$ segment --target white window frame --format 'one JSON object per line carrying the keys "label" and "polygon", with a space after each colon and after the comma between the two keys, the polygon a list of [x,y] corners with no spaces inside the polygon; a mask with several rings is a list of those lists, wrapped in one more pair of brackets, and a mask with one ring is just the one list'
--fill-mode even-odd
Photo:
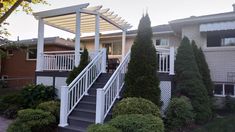
{"label": "white window frame", "polygon": [[[32,49],[36,49],[36,47],[34,48],[27,48],[26,60],[33,61],[34,61],[38,58],[37,57],[34,59],[30,59],[29,56],[29,50]],[[37,54],[37,53],[36,52],[36,54]]]}
{"label": "white window frame", "polygon": [[[155,40],[154,43],[156,47],[169,47],[170,45],[170,39],[168,38],[155,38],[157,39],[153,39]],[[160,40],[160,45],[156,45],[156,41],[159,40]],[[167,42],[167,45],[162,45],[163,40]]]}
{"label": "white window frame", "polygon": [[234,41],[234,45],[229,45],[225,44],[227,38],[228,39],[234,39],[235,41],[235,37],[230,37],[226,38],[222,38],[221,41],[221,47],[234,46],[235,46],[235,42]]}
{"label": "white window frame", "polygon": [[113,54],[113,49],[114,45],[113,47],[114,43],[120,42],[121,48],[122,50],[122,43],[120,39],[120,41],[118,40],[115,41],[106,41],[102,42],[102,49],[103,48],[106,48],[104,47],[103,47],[105,43],[106,44],[110,43],[111,45],[111,54],[108,56],[121,56],[122,54],[123,53],[116,55]]}
{"label": "white window frame", "polygon": [[[224,97],[229,96],[235,98],[235,83],[215,83],[215,85],[222,85],[222,95],[220,94],[215,94],[213,90],[213,92],[215,97]],[[234,87],[234,95],[225,95],[225,85],[233,85]]]}

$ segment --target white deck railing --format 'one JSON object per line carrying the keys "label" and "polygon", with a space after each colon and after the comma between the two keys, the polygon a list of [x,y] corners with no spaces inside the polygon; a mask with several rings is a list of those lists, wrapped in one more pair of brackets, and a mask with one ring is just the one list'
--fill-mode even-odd
{"label": "white deck railing", "polygon": [[72,82],[69,86],[62,86],[61,89],[61,99],[60,118],[60,122],[59,126],[61,126],[63,127],[67,125],[67,120],[68,116],[76,106],[82,98],[83,96],[87,94],[87,92],[92,85],[98,77],[102,72],[105,72],[106,68],[106,51],[107,50],[103,49],[101,51],[97,53],[97,54],[94,58],[88,65]]}
{"label": "white deck railing", "polygon": [[75,65],[74,66],[75,62],[75,56],[74,51],[50,51],[48,52],[44,52],[43,59],[44,57],[43,63],[44,61],[43,70],[54,71],[69,71],[73,69]]}
{"label": "white deck railing", "polygon": [[[43,70],[50,71],[70,71],[74,68],[75,64],[75,51],[46,51],[48,52],[44,52],[43,59]],[[94,51],[90,52],[89,51],[89,56],[91,60],[96,56],[96,52]],[[83,52],[82,50],[79,52]]]}
{"label": "white deck railing", "polygon": [[174,47],[169,47],[171,48],[157,48],[158,65],[158,72],[161,73],[169,73],[170,75],[174,75],[174,64],[175,52]]}
{"label": "white deck railing", "polygon": [[130,51],[125,57],[121,64],[118,67],[109,80],[104,87],[105,88],[97,89],[96,109],[96,123],[103,123],[104,120],[108,113],[112,107],[116,99],[119,98],[119,94],[124,84],[124,80],[130,58]]}

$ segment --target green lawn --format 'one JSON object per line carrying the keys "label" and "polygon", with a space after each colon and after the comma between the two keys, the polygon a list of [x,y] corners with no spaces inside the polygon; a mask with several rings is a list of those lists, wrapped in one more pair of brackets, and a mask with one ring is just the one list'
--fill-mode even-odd
{"label": "green lawn", "polygon": [[194,132],[235,132],[235,114],[231,114],[233,115],[229,115],[224,117],[217,118],[201,127],[193,131]]}

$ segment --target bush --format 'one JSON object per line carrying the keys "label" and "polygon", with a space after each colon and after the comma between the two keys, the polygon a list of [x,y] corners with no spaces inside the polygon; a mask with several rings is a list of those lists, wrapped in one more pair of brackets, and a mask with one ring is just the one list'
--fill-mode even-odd
{"label": "bush", "polygon": [[22,106],[23,100],[20,94],[18,93],[12,93],[14,94],[9,94],[5,95],[0,98],[0,114],[4,116],[5,118],[9,118],[11,119],[16,117],[17,113],[18,110],[22,109]]}
{"label": "bush", "polygon": [[157,117],[160,117],[160,113],[159,108],[155,104],[148,100],[142,98],[138,98],[132,97],[134,98],[125,98],[123,99],[114,106],[113,111],[113,116],[115,117],[119,115],[132,114],[151,114]]}
{"label": "bush", "polygon": [[181,96],[183,97],[177,98],[172,98],[172,99],[168,107],[166,114],[166,128],[170,130],[179,130],[184,127],[186,127],[192,123],[193,123],[194,118],[195,114],[193,112],[193,108],[190,101],[187,97]]}
{"label": "bush", "polygon": [[3,80],[0,80],[0,89],[3,88],[8,88],[7,82]]}
{"label": "bush", "polygon": [[159,81],[158,77],[156,73],[158,65],[157,63],[157,59],[156,50],[153,44],[152,39],[152,31],[150,19],[148,15],[146,15],[141,18],[138,28],[137,35],[134,41],[134,43],[131,49],[131,52],[130,61],[128,65],[128,70],[126,74],[125,81],[125,87],[124,96],[127,97],[141,97],[147,99],[151,101],[157,105],[160,106],[160,94],[161,92],[159,86]]}
{"label": "bush", "polygon": [[[51,125],[55,123],[55,118],[50,112],[46,112],[41,110],[35,109],[26,109],[18,111],[18,116],[15,122],[12,123],[8,129],[8,132],[11,132],[18,128],[20,129],[25,126],[29,127],[26,130],[30,129],[31,131],[36,132],[44,131],[51,127]],[[48,131],[50,131],[49,129]]]}
{"label": "bush", "polygon": [[82,71],[89,63],[89,54],[86,48],[84,48],[84,50],[82,54],[81,53],[81,58],[80,63],[78,67],[74,67],[74,69],[70,72],[68,77],[66,81],[67,84],[69,85]]}
{"label": "bush", "polygon": [[59,121],[60,109],[60,102],[56,101],[47,101],[49,102],[44,102],[38,105],[37,108],[38,109],[40,109],[44,111],[49,112],[55,116],[56,118],[57,123]]}
{"label": "bush", "polygon": [[196,115],[195,118],[196,122],[200,124],[206,122],[211,119],[212,115],[212,104],[207,92],[207,90],[204,84],[197,65],[194,54],[192,54],[193,50],[189,40],[187,37],[184,37],[178,49],[178,52],[176,56],[175,66],[176,74],[176,93],[179,94],[189,97],[190,99]]}
{"label": "bush", "polygon": [[55,97],[55,92],[53,87],[51,86],[45,86],[41,84],[42,85],[28,85],[24,87],[21,93],[22,99],[23,97],[23,102],[24,108],[32,108],[36,107],[39,103],[46,101],[53,100]]}
{"label": "bush", "polygon": [[121,131],[110,125],[106,124],[102,125],[103,124],[94,124],[89,126],[87,131],[90,132],[121,132]]}
{"label": "bush", "polygon": [[110,121],[109,124],[113,126],[118,129],[119,129],[123,132],[164,132],[164,125],[162,119],[158,117],[154,116],[150,114],[150,115],[132,114],[128,115],[122,115],[118,116]]}
{"label": "bush", "polygon": [[229,111],[227,112],[231,112],[235,111],[235,99],[229,96],[226,96],[225,101],[225,110]]}
{"label": "bush", "polygon": [[9,126],[7,130],[7,132],[31,132],[31,130],[28,126],[27,124],[23,123],[20,122],[20,121],[16,121],[11,124]]}
{"label": "bush", "polygon": [[192,46],[194,54],[197,64],[199,71],[202,77],[203,82],[207,90],[208,95],[211,97],[213,97],[213,83],[211,79],[210,72],[208,65],[206,61],[205,56],[201,48],[198,48],[195,42],[196,41],[192,41]]}

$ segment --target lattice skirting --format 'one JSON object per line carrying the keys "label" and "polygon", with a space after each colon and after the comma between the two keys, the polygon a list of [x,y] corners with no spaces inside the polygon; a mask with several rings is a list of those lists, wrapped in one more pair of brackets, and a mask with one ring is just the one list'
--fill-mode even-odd
{"label": "lattice skirting", "polygon": [[171,88],[172,90],[171,85],[171,81],[162,81],[160,82],[161,96],[161,100],[163,103],[161,110],[163,114],[164,113],[168,106],[170,102],[171,98]]}

